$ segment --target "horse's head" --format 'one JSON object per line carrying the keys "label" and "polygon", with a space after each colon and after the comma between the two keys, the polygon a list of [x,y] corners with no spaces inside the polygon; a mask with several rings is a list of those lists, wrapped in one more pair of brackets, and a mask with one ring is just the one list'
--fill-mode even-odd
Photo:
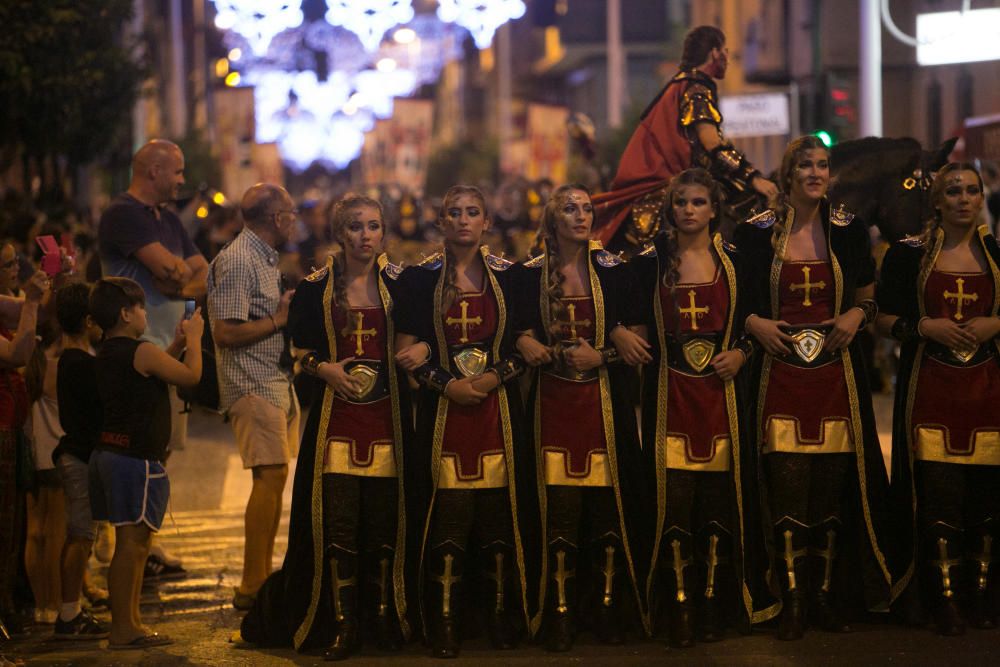
{"label": "horse's head", "polygon": [[934,150],[926,151],[912,138],[869,138],[843,142],[832,149],[831,160],[834,175],[830,197],[834,203],[842,203],[868,223],[877,225],[885,238],[891,241],[919,232],[930,213],[928,195],[934,172],[945,164],[956,140],[950,139]]}

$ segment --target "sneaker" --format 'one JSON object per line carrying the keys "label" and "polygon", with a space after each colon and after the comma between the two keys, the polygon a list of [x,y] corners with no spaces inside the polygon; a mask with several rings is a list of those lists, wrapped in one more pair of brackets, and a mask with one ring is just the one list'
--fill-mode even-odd
{"label": "sneaker", "polygon": [[101,607],[106,608],[110,608],[109,591],[96,586],[86,587],[83,588],[83,595],[90,608],[96,608]]}
{"label": "sneaker", "polygon": [[56,639],[83,640],[96,640],[108,638],[110,634],[110,628],[96,619],[88,611],[81,611],[72,621],[64,621],[60,618],[56,620],[53,636]]}
{"label": "sneaker", "polygon": [[151,554],[147,558],[144,569],[143,581],[150,582],[167,580],[184,579],[187,575],[187,571],[183,568],[177,565],[168,564],[156,555]]}
{"label": "sneaker", "polygon": [[235,586],[232,604],[235,609],[241,611],[249,611],[255,602],[256,594],[248,594],[241,592],[238,586]]}

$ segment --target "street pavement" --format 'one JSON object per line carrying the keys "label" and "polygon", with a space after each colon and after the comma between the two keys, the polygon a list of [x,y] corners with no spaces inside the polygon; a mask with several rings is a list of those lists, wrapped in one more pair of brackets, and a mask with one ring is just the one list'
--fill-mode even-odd
{"label": "street pavement", "polygon": [[[190,416],[188,447],[173,454],[167,466],[172,485],[170,510],[159,538],[166,551],[181,559],[189,574],[186,579],[146,586],[142,595],[143,620],[153,629],[176,639],[173,645],[139,651],[107,651],[105,642],[68,642],[51,639],[51,626],[35,626],[28,638],[0,646],[0,653],[38,665],[309,665],[322,663],[321,656],[302,656],[291,650],[259,650],[234,640],[242,615],[231,607],[233,587],[238,583],[242,566],[243,507],[252,483],[249,471],[243,471],[230,429],[218,415],[198,410]],[[502,653],[492,650],[484,639],[466,641],[458,664],[496,665],[577,664],[599,665],[659,663],[725,665],[957,664],[990,664],[1000,648],[1000,631],[972,631],[960,638],[941,638],[926,629],[905,629],[874,620],[846,636],[812,631],[800,642],[778,642],[768,627],[743,637],[732,631],[726,641],[685,650],[668,649],[660,642],[634,640],[620,648],[597,645],[585,634],[570,654],[549,654],[534,645]],[[398,654],[382,654],[367,646],[351,664],[435,664],[420,644],[413,643]],[[875,399],[883,447],[887,453],[891,397],[877,395]],[[290,480],[275,552],[274,566],[279,568],[287,543],[288,506],[291,493]],[[92,561],[97,580],[103,582],[107,567]],[[98,617],[109,621],[108,612],[99,612]]]}

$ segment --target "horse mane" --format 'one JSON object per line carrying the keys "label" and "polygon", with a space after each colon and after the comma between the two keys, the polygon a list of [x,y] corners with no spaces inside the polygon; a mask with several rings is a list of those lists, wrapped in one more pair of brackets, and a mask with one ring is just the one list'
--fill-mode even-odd
{"label": "horse mane", "polygon": [[919,155],[922,150],[922,146],[915,138],[909,137],[888,138],[884,137],[865,137],[836,144],[831,148],[831,162],[835,165],[840,166],[852,162],[861,157],[870,158],[874,155],[883,154],[888,151],[903,151]]}

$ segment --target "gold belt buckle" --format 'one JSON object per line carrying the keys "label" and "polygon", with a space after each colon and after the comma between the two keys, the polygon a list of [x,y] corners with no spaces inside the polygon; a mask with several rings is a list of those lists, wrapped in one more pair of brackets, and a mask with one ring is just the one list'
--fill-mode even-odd
{"label": "gold belt buckle", "polygon": [[968,351],[962,351],[957,349],[951,348],[950,351],[953,356],[962,363],[965,364],[969,362],[976,354],[979,350],[978,346]]}
{"label": "gold belt buckle", "polygon": [[361,382],[361,387],[356,394],[356,399],[362,399],[368,396],[374,387],[378,378],[378,372],[368,366],[363,364],[356,364],[347,372],[351,377]]}
{"label": "gold belt buckle", "polygon": [[464,377],[471,377],[483,373],[486,368],[488,356],[486,352],[477,348],[467,348],[453,356],[453,360],[456,366]]}
{"label": "gold belt buckle", "polygon": [[689,341],[682,346],[683,355],[689,366],[693,368],[696,372],[700,373],[706,368],[712,357],[715,347],[713,343],[701,338],[697,338]]}
{"label": "gold belt buckle", "polygon": [[806,363],[812,363],[820,354],[824,346],[825,338],[825,334],[813,329],[804,329],[792,335],[795,341],[794,346],[795,353]]}

